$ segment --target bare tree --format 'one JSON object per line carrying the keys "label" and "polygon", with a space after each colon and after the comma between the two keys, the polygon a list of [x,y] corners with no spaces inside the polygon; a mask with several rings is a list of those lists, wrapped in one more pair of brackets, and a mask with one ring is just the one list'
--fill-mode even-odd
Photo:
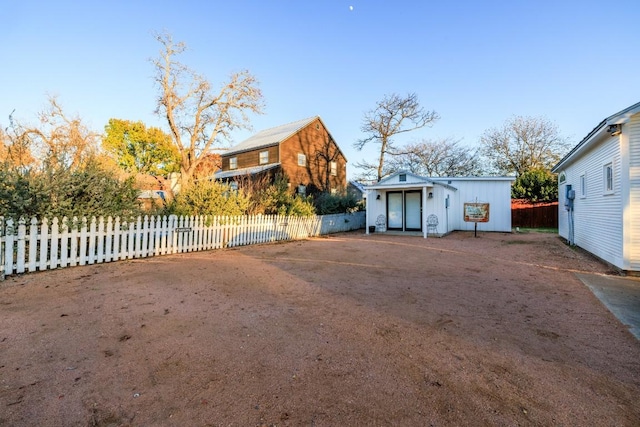
{"label": "bare tree", "polygon": [[[367,182],[372,183],[380,180],[378,179],[379,171],[379,163],[364,160],[354,163],[354,167],[360,171],[354,178],[358,181]],[[396,169],[388,162],[384,164],[380,177],[386,176],[396,171]]]}
{"label": "bare tree", "polygon": [[250,128],[248,112],[261,113],[263,108],[262,97],[256,78],[247,71],[232,74],[229,80],[215,94],[209,81],[181,63],[174,58],[185,51],[186,45],[182,42],[174,43],[170,34],[156,34],[156,39],[161,45],[160,57],[152,61],[156,70],[155,80],[160,89],[157,104],[156,114],[166,119],[174,143],[180,153],[181,182],[183,186],[191,181],[196,170],[214,145],[220,145],[230,140],[231,132],[236,129]]}
{"label": "bare tree", "polygon": [[360,130],[369,136],[353,144],[360,151],[367,143],[374,142],[380,145],[380,155],[377,168],[377,179],[381,179],[383,175],[385,154],[395,154],[396,150],[393,138],[394,136],[428,126],[438,119],[439,115],[434,111],[425,111],[419,104],[416,93],[411,93],[404,97],[395,94],[385,95],[383,99],[377,103],[376,108],[366,113]]}
{"label": "bare tree", "polygon": [[402,153],[392,156],[389,162],[389,171],[394,172],[400,170],[406,170],[420,175],[437,177],[448,176],[468,176],[479,175],[481,170],[479,157],[474,149],[460,145],[460,141],[447,138],[439,140],[424,140],[406,145]]}
{"label": "bare tree", "polygon": [[10,127],[3,133],[2,138],[7,142],[3,143],[12,157],[12,161],[24,167],[45,165],[51,168],[77,169],[90,158],[97,154],[98,148],[99,135],[84,125],[79,117],[71,117],[66,114],[54,95],[48,98],[48,106],[38,114],[39,123],[35,125],[22,123],[10,117]]}
{"label": "bare tree", "polygon": [[481,152],[489,161],[495,172],[503,174],[514,174],[518,176],[529,170],[538,169],[550,170],[560,159],[569,148],[569,144],[566,139],[562,137],[556,124],[543,117],[515,116],[505,121],[502,127],[488,129],[481,137]]}
{"label": "bare tree", "polygon": [[0,161],[4,166],[26,168],[34,164],[35,160],[32,155],[31,141],[22,125],[18,123],[13,119],[13,111],[9,116],[9,126],[4,129],[0,128]]}

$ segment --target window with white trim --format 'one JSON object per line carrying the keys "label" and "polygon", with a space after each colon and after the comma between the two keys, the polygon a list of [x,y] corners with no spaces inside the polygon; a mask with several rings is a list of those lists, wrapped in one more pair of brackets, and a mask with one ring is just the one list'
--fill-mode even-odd
{"label": "window with white trim", "polygon": [[237,157],[231,157],[233,158],[229,158],[229,169],[237,169]]}
{"label": "window with white trim", "polygon": [[332,176],[337,176],[337,162],[333,161],[330,164],[330,172]]}
{"label": "window with white trim", "polygon": [[585,198],[587,194],[586,191],[586,178],[585,174],[583,174],[579,176],[580,182],[580,196],[581,198]]}
{"label": "window with white trim", "polygon": [[259,155],[259,163],[262,164],[267,164],[269,161],[269,152],[267,151],[261,151]]}
{"label": "window with white trim", "polygon": [[306,155],[304,154],[299,153],[298,156],[298,166],[306,166]]}
{"label": "window with white trim", "polygon": [[611,162],[604,165],[603,169],[604,189],[604,194],[612,194],[614,191],[614,182],[613,167],[613,163]]}

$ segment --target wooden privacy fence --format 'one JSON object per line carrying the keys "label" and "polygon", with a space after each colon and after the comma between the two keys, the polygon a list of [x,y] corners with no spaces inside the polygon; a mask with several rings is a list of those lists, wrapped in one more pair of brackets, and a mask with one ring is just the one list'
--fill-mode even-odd
{"label": "wooden privacy fence", "polygon": [[44,219],[40,222],[34,217],[28,223],[24,218],[17,221],[0,218],[0,276],[75,266],[178,253],[199,251],[284,240],[304,239],[313,236],[357,229],[364,227],[364,211],[359,213],[305,217],[289,217],[274,215],[240,216],[236,217],[218,216],[211,217],[203,216],[180,217],[174,216],[152,216],[138,217],[130,221],[122,220],[118,217],[82,218]]}
{"label": "wooden privacy fence", "polygon": [[511,215],[512,221],[512,227],[543,228],[558,228],[558,204],[556,201],[555,203],[542,205],[526,205],[522,204],[517,206],[512,205]]}

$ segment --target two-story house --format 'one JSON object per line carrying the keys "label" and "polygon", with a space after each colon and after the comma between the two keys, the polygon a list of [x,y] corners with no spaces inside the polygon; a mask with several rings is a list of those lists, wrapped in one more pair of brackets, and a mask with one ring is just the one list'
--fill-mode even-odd
{"label": "two-story house", "polygon": [[321,191],[334,193],[346,191],[346,158],[324,124],[320,117],[316,116],[261,131],[235,146],[222,154],[222,170],[215,174],[215,179],[227,181],[237,181],[246,177],[253,177],[265,174],[272,179],[278,174],[283,174],[288,180],[291,191],[305,194],[316,191]]}

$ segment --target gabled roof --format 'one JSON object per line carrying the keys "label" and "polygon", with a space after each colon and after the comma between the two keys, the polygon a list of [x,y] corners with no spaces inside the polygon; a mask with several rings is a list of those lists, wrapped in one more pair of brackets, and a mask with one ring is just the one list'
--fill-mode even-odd
{"label": "gabled roof", "polygon": [[353,180],[352,180],[347,183],[349,184],[356,188],[358,190],[363,193],[366,193],[366,184],[364,184],[361,182]]}
{"label": "gabled roof", "polygon": [[566,155],[552,168],[552,172],[556,173],[564,166],[597,141],[606,131],[608,126],[618,124],[623,124],[629,121],[632,116],[640,112],[640,101],[604,119]]}
{"label": "gabled roof", "polygon": [[402,174],[406,175],[407,179],[411,178],[411,181],[407,182],[423,182],[430,183],[432,182],[429,178],[421,176],[411,172],[403,170],[400,170],[386,177],[381,179],[378,183],[373,185],[378,185],[388,183],[393,180],[397,176]]}
{"label": "gabled roof", "polygon": [[[457,192],[456,188],[447,184],[435,181],[433,179],[415,174],[411,172],[400,170],[382,179],[376,183],[365,187],[373,190],[379,189],[401,188],[433,186],[434,185],[440,185],[453,190]],[[395,182],[394,180],[399,174],[404,174],[407,176],[407,180],[402,182]]]}
{"label": "gabled roof", "polygon": [[225,156],[267,147],[279,144],[305,127],[317,119],[320,119],[318,115],[279,126],[260,131],[237,145],[232,147],[222,155]]}
{"label": "gabled roof", "polygon": [[226,171],[219,171],[214,174],[214,179],[223,179],[230,178],[238,176],[250,175],[254,175],[280,166],[280,163],[273,163],[264,165],[252,167],[237,169]]}

